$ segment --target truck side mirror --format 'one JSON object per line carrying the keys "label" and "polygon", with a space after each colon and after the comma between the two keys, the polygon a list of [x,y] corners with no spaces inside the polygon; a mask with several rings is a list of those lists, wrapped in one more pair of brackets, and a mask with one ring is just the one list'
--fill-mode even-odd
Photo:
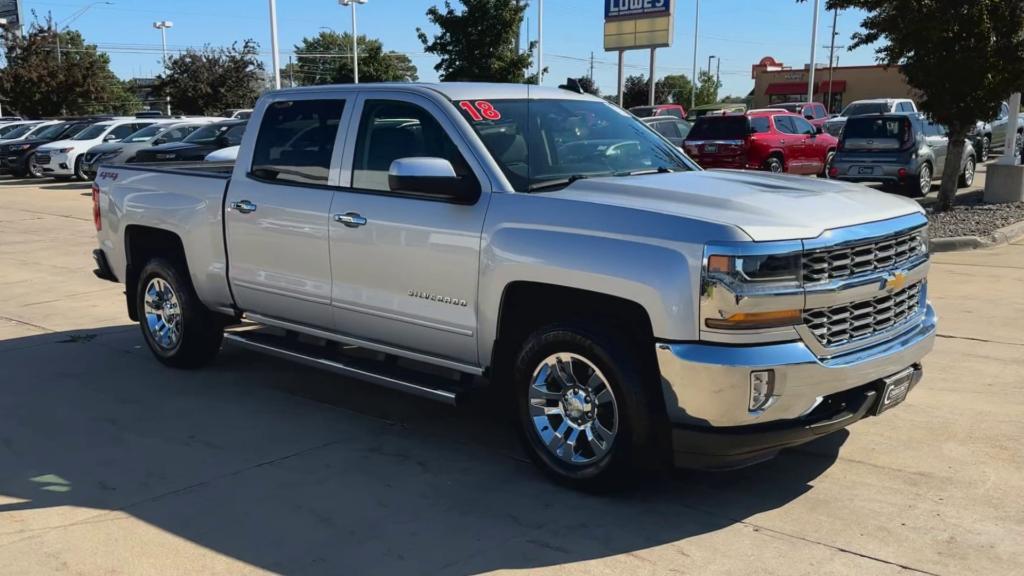
{"label": "truck side mirror", "polygon": [[392,192],[423,195],[465,204],[473,204],[480,196],[480,185],[473,176],[458,176],[450,161],[444,158],[430,157],[410,157],[397,159],[391,163],[389,171],[389,187]]}

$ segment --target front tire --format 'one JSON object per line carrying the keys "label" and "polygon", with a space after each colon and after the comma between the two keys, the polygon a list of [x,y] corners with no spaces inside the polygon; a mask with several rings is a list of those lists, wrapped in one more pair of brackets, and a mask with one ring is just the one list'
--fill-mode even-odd
{"label": "front tire", "polygon": [[529,456],[542,470],[557,481],[577,489],[598,491],[622,486],[635,477],[636,470],[656,461],[656,436],[654,410],[658,409],[650,385],[646,383],[640,355],[623,340],[577,324],[558,324],[542,328],[528,338],[517,356],[513,371],[513,380],[520,433]]}
{"label": "front tire", "polygon": [[142,272],[137,286],[136,301],[141,331],[150,349],[159,361],[168,366],[179,368],[197,368],[211,361],[220,350],[224,324],[217,315],[205,308],[196,294],[185,268],[160,257],[148,262]]}
{"label": "front tire", "polygon": [[84,158],[80,157],[76,159],[74,166],[74,175],[75,179],[82,181],[89,180],[83,169],[83,159]]}
{"label": "front tire", "polygon": [[932,184],[932,169],[930,163],[925,162],[918,171],[916,178],[907,183],[907,189],[911,197],[924,197],[930,192]]}
{"label": "front tire", "polygon": [[41,178],[45,175],[42,169],[36,162],[36,154],[32,153],[26,160],[27,172],[28,176],[32,178]]}
{"label": "front tire", "polygon": [[958,183],[961,188],[967,188],[973,185],[976,172],[976,162],[973,156],[968,157],[963,172],[960,174]]}
{"label": "front tire", "polygon": [[983,163],[988,161],[990,156],[991,144],[991,137],[987,135],[983,137],[981,145],[981,151],[979,160]]}

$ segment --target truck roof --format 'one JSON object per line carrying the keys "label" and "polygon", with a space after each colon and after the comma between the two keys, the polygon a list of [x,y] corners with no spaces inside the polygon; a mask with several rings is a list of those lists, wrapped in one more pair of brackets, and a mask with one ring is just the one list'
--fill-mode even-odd
{"label": "truck roof", "polygon": [[349,84],[322,85],[283,89],[275,94],[301,93],[311,91],[335,90],[341,91],[394,90],[418,92],[432,91],[440,94],[450,100],[475,99],[520,99],[527,97],[532,100],[543,99],[569,99],[603,101],[599,98],[588,94],[582,94],[558,88],[521,84],[466,82],[418,83],[399,82],[395,83]]}

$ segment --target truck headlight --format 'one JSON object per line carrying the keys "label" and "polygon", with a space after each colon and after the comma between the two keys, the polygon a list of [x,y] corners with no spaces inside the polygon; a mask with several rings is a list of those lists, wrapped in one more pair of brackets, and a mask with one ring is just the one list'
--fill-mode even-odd
{"label": "truck headlight", "polygon": [[[701,301],[701,330],[736,333],[763,333],[798,325],[803,323],[802,242],[786,242],[769,244],[732,244],[707,246]],[[780,330],[780,337],[791,336],[784,334]]]}
{"label": "truck headlight", "polygon": [[727,256],[719,255],[711,255],[708,259],[708,273],[710,278],[728,278],[737,282],[767,283],[772,282],[799,282],[801,269],[801,254],[788,254],[784,255]]}

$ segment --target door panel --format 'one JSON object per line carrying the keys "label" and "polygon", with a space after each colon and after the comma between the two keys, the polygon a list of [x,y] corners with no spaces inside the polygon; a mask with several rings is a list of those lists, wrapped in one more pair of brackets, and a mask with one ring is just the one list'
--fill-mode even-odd
{"label": "door panel", "polygon": [[[329,224],[334,279],[332,301],[337,332],[478,366],[476,301],[482,225],[489,199],[489,184],[481,170],[472,161],[471,154],[443,110],[431,101],[413,94],[373,92],[361,96],[353,122],[342,179],[353,178],[358,188],[344,186],[335,193],[331,212],[333,216],[357,215],[361,225],[333,220]],[[452,164],[483,184],[480,199],[473,205],[460,205],[438,200],[415,198],[388,191],[386,171],[396,157],[423,156],[443,157],[437,146],[444,140],[448,150],[461,158]]]}
{"label": "door panel", "polygon": [[336,153],[342,140],[338,125],[344,126],[348,107],[344,99],[311,93],[267,105],[252,156],[253,166],[238,167],[230,184],[225,207],[225,221],[231,286],[237,304],[242,310],[318,327],[333,328],[330,303],[332,281],[328,225],[334,190],[328,185],[336,182],[342,155]]}

